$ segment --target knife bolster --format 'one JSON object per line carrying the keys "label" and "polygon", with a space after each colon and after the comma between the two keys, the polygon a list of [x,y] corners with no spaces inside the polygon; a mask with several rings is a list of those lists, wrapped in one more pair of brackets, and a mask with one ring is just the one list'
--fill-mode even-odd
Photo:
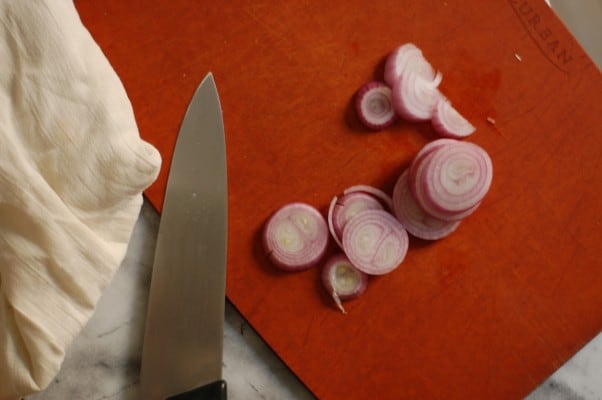
{"label": "knife bolster", "polygon": [[219,380],[206,385],[181,394],[170,397],[166,400],[227,400],[227,386],[225,380]]}

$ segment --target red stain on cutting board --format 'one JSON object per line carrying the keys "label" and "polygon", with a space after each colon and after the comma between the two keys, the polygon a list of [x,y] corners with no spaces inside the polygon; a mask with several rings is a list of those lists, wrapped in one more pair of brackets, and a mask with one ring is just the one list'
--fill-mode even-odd
{"label": "red stain on cutting board", "polygon": [[[119,74],[130,96],[143,137],[159,148],[165,160],[161,175],[145,195],[161,210],[165,182],[179,125],[194,89],[207,72],[213,71],[223,107],[228,156],[230,218],[227,295],[258,332],[319,399],[483,398],[492,399],[522,398],[602,329],[602,277],[599,259],[602,167],[600,159],[602,115],[602,80],[598,70],[543,2],[522,0],[499,2],[430,0],[426,1],[230,2],[76,0],[82,19]],[[435,137],[429,125],[402,122],[380,133],[362,130],[350,107],[354,92],[366,81],[380,76],[385,55],[397,46],[411,40],[443,74],[442,90],[478,129],[470,139],[490,152],[494,165],[493,186],[481,207],[451,236],[434,244],[413,240],[406,261],[392,274],[372,279],[365,295],[345,306],[349,314],[342,316],[320,291],[318,269],[292,274],[275,273],[258,248],[258,234],[267,217],[286,202],[305,201],[325,211],[332,197],[353,184],[369,184],[390,191],[395,180],[420,147]]]}

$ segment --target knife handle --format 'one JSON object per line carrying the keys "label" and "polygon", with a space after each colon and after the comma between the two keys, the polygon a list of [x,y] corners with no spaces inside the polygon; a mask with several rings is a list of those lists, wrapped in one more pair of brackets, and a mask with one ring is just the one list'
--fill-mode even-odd
{"label": "knife handle", "polygon": [[219,380],[214,382],[198,388],[189,391],[181,394],[170,397],[166,400],[227,400],[227,386],[225,380]]}

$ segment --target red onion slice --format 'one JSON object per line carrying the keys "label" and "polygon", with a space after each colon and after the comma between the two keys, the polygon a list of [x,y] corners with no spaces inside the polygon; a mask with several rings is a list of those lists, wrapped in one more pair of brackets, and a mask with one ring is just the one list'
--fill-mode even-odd
{"label": "red onion slice", "polygon": [[367,193],[358,191],[353,191],[351,192],[345,192],[342,197],[338,198],[329,211],[328,219],[329,221],[329,225],[332,225],[331,232],[337,242],[340,243],[345,225],[353,218],[360,213],[367,210],[371,210],[384,209],[378,199]]}
{"label": "red onion slice", "polygon": [[408,179],[409,185],[412,189],[414,196],[417,196],[413,189],[414,187],[416,175],[416,171],[420,164],[428,154],[438,148],[447,144],[455,143],[455,140],[447,138],[439,138],[428,143],[421,148],[412,161],[409,168],[409,174]]}
{"label": "red onion slice", "polygon": [[323,286],[332,297],[338,308],[344,313],[346,312],[341,302],[353,299],[362,294],[365,290],[367,286],[368,278],[366,274],[356,268],[346,256],[342,254],[336,254],[326,261],[323,267],[321,277]]}
{"label": "red onion slice", "polygon": [[439,219],[449,221],[457,221],[465,218],[474,212],[478,207],[480,202],[467,209],[453,211],[442,208],[432,201],[432,198],[428,196],[425,189],[428,184],[428,180],[424,177],[429,173],[429,169],[432,168],[431,163],[435,152],[443,147],[438,147],[425,154],[422,158],[413,162],[408,179],[408,184],[412,194],[417,203],[423,210],[427,214]]}
{"label": "red onion slice", "polygon": [[328,229],[324,219],[318,210],[308,204],[296,202],[286,205],[274,213],[265,226],[263,237],[264,248],[269,259],[278,267],[284,270],[291,271],[303,270],[316,264],[322,257],[326,250],[328,242]]}
{"label": "red onion slice", "polygon": [[391,98],[394,110],[401,117],[409,121],[425,121],[431,119],[436,105],[438,101],[442,96],[441,92],[438,90],[438,86],[442,79],[442,75],[438,72],[433,80],[428,80],[417,73],[410,71],[406,71],[392,88]]}
{"label": "red onion slice", "polygon": [[404,259],[408,250],[409,240],[407,232],[392,214],[382,210],[368,210],[359,214],[347,223],[343,232],[342,242],[345,253],[354,266],[364,273],[371,275],[383,275],[396,269]]}
{"label": "red onion slice", "polygon": [[356,192],[363,192],[373,196],[378,199],[386,206],[391,210],[392,208],[392,201],[390,196],[386,193],[380,189],[372,186],[366,185],[355,185],[348,188],[344,191],[344,194],[350,194]]}
{"label": "red onion slice", "polygon": [[384,77],[385,82],[392,88],[406,71],[411,71],[417,73],[428,81],[432,81],[436,75],[436,71],[426,59],[420,49],[412,43],[407,43],[395,49],[388,57],[385,64]]}
{"label": "red onion slice", "polygon": [[450,212],[461,212],[472,208],[481,202],[488,191],[492,181],[492,162],[486,151],[474,143],[456,141],[456,143],[439,148],[431,153],[431,159],[425,172],[423,178],[424,193],[428,201],[440,209]]}
{"label": "red onion slice", "polygon": [[370,129],[375,130],[381,130],[393,124],[398,118],[393,109],[391,98],[391,89],[384,82],[373,81],[365,84],[359,89],[356,95],[356,111],[361,122]]}
{"label": "red onion slice", "polygon": [[434,110],[432,118],[432,124],[436,132],[445,137],[460,139],[468,136],[475,132],[476,128],[452,106],[451,102],[443,97],[441,97],[438,101]]}
{"label": "red onion slice", "polygon": [[436,218],[426,213],[417,203],[408,186],[408,179],[409,171],[405,170],[398,179],[394,187],[393,194],[393,198],[394,214],[408,232],[412,235],[418,238],[428,240],[436,240],[444,238],[454,232],[460,224],[460,221],[447,221]]}

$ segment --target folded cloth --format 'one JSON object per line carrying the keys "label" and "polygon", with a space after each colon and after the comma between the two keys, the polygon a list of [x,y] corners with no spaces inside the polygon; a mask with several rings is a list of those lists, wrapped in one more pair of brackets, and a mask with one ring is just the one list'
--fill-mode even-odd
{"label": "folded cloth", "polygon": [[59,371],[66,349],[90,318],[101,295],[122,261],[142,203],[142,191],[156,179],[161,161],[156,149],[140,138],[130,102],[119,78],[81,21],[71,0],[0,0],[0,400],[17,399],[45,388]]}

